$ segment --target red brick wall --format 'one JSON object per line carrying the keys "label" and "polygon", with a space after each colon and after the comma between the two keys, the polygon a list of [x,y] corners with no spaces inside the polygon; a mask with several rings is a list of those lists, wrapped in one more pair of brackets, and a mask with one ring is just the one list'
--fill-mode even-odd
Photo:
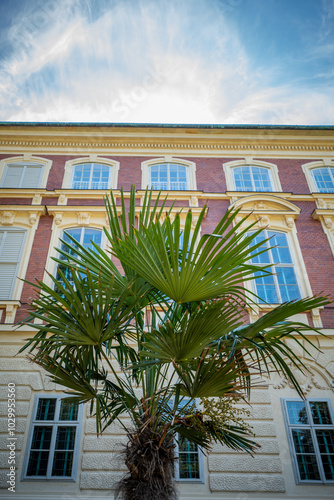
{"label": "red brick wall", "polygon": [[[34,282],[43,278],[44,270],[46,266],[46,262],[51,234],[51,230],[53,219],[47,216],[41,216],[39,222],[38,227],[36,231],[25,278],[27,281]],[[26,317],[27,313],[27,307],[34,295],[34,290],[31,284],[24,283],[21,298],[22,308],[19,309],[16,317],[16,321],[19,321]]]}

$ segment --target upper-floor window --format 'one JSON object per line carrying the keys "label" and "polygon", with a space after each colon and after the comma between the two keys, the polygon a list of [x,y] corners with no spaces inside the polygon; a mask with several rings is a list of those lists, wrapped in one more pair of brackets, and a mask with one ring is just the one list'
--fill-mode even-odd
{"label": "upper-floor window", "polygon": [[264,161],[255,159],[251,157],[246,157],[242,159],[228,162],[223,164],[223,168],[225,173],[227,191],[254,192],[281,192],[282,190],[279,178],[277,165]]}
{"label": "upper-floor window", "polygon": [[15,228],[11,229],[1,229],[0,232],[0,300],[11,300],[17,276],[18,269],[22,254],[26,235],[26,231],[24,229]]}
{"label": "upper-floor window", "polygon": [[87,189],[94,190],[117,189],[119,162],[105,157],[99,156],[95,154],[92,154],[85,157],[77,158],[66,161],[62,185],[62,189]]}
{"label": "upper-floor window", "polygon": [[284,414],[296,479],[298,483],[316,482],[321,483],[334,483],[334,424],[332,408],[329,400],[309,399],[304,401],[300,400],[293,400],[285,399],[283,403]]}
{"label": "upper-floor window", "polygon": [[157,190],[185,190],[189,189],[188,174],[187,167],[179,164],[171,163],[165,163],[161,164],[152,165],[149,169],[150,175],[150,180],[149,185],[152,189]]}
{"label": "upper-floor window", "polygon": [[236,167],[232,168],[232,172],[234,184],[234,189],[237,191],[258,191],[269,192],[273,191],[273,183],[271,173],[269,169],[257,166],[244,165],[244,166]]}
{"label": "upper-floor window", "polygon": [[79,434],[82,415],[82,407],[68,403],[65,398],[48,396],[36,397],[31,425],[25,466],[24,471],[25,478],[38,479],[75,479],[77,465],[78,453],[80,439]]}
{"label": "upper-floor window", "polygon": [[318,192],[327,193],[334,193],[334,167],[327,167],[323,166],[325,167],[311,169],[311,171],[315,184],[317,188]]}
{"label": "upper-floor window", "polygon": [[[261,302],[265,302],[271,304],[281,303],[292,300],[299,299],[301,296],[294,264],[289,247],[287,235],[284,233],[265,230],[254,239],[254,243],[264,242],[254,253],[267,249],[267,251],[259,255],[252,258],[251,263],[257,265],[270,265],[267,269],[274,274],[257,278],[254,283],[255,291]],[[255,272],[255,276],[261,276],[262,272]],[[268,241],[262,241],[266,238],[271,238]]]}
{"label": "upper-floor window", "polygon": [[[102,238],[102,232],[101,230],[88,227],[79,227],[75,228],[66,229],[64,234],[61,236],[64,241],[74,244],[71,240],[68,235],[72,236],[77,242],[86,248],[93,248],[92,241],[99,246],[101,246]],[[61,281],[61,278],[58,272],[60,270],[64,273],[65,277],[72,283],[71,273],[70,269],[66,266],[59,264],[57,267],[57,276],[58,281]],[[74,254],[74,252],[68,252],[67,248],[62,242],[60,249],[67,252],[69,256]],[[61,254],[60,259],[64,258]]]}
{"label": "upper-floor window", "polygon": [[76,165],[73,170],[73,175],[71,185],[71,189],[109,189],[111,185],[112,172],[112,168],[111,166],[98,163],[84,163]]}
{"label": "upper-floor window", "polygon": [[6,166],[3,178],[1,184],[1,188],[38,188],[40,187],[43,174],[44,165],[36,163],[30,162],[18,162],[14,163],[8,163]]}

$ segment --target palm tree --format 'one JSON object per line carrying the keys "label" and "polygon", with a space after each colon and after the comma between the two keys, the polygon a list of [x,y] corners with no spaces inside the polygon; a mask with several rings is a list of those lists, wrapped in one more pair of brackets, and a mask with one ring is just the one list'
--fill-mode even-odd
{"label": "palm tree", "polygon": [[[116,420],[122,425],[128,438],[124,456],[128,473],[117,486],[116,496],[128,500],[172,499],[178,497],[173,482],[173,465],[175,458],[175,440],[187,440],[207,451],[213,441],[253,454],[257,445],[236,404],[248,399],[254,377],[265,373],[280,372],[292,382],[299,394],[303,396],[293,372],[294,368],[305,369],[287,339],[306,349],[300,339],[309,342],[305,334],[311,327],[287,318],[328,304],[327,298],[313,297],[282,304],[253,323],[245,324],[245,309],[257,303],[257,297],[246,289],[243,282],[253,280],[260,267],[250,264],[251,258],[264,252],[257,236],[261,233],[251,224],[244,228],[245,219],[236,223],[237,211],[229,211],[224,215],[212,234],[200,234],[205,207],[193,227],[191,210],[187,213],[183,230],[180,225],[180,214],[171,217],[171,209],[159,196],[153,204],[151,191],[146,193],[141,207],[136,206],[135,191],[133,186],[129,198],[121,191],[121,204],[117,206],[113,193],[105,199],[110,226],[104,231],[110,248],[106,251],[93,244],[91,249],[84,248],[71,236],[61,242],[58,277],[49,276],[56,287],[40,282],[34,285],[37,292],[28,323],[38,331],[21,350],[29,349],[31,359],[45,369],[56,383],[61,384],[74,403],[90,403],[91,412],[95,414],[97,433],[101,433]],[[131,417],[131,426],[125,426],[123,416]],[[262,277],[271,273],[264,265],[261,269]]]}

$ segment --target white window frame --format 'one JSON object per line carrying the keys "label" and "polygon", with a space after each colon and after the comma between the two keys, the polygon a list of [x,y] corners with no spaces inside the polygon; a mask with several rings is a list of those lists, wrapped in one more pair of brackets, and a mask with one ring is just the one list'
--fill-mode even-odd
{"label": "white window frame", "polygon": [[[197,483],[204,484],[204,471],[203,456],[203,452],[197,444],[197,452],[180,452],[183,453],[188,453],[197,454],[199,469],[199,478],[181,478],[180,473],[179,458],[176,459],[174,463],[174,477],[177,482],[188,483]],[[178,458],[180,453],[179,446],[177,440],[175,440],[175,454]]]}
{"label": "white window frame", "polygon": [[[292,462],[295,479],[297,484],[327,484],[332,485],[334,484],[334,480],[327,480],[324,472],[319,448],[315,432],[316,429],[334,429],[334,414],[330,399],[326,398],[314,398],[310,397],[305,400],[307,414],[309,422],[308,424],[291,424],[289,421],[289,417],[287,407],[287,402],[303,402],[303,400],[299,398],[281,398],[281,402],[288,440]],[[310,429],[311,434],[320,476],[321,480],[313,480],[301,479],[297,459],[297,455],[295,451],[292,433],[292,429]],[[317,402],[323,402],[327,403],[332,422],[332,425],[322,425],[313,423],[309,403],[314,401]]]}
{"label": "white window frame", "polygon": [[[188,184],[187,189],[183,190],[173,190],[173,192],[197,191],[196,176],[196,163],[182,159],[169,156],[164,157],[156,158],[142,162],[141,168],[142,170],[142,189],[150,188],[151,182],[151,176],[150,171],[151,167],[164,164],[174,164],[186,167],[187,183]],[[169,188],[165,190],[169,192]]]}
{"label": "white window frame", "polygon": [[[291,244],[289,240],[289,233],[281,230],[281,231],[271,228],[267,228],[269,229],[264,229],[261,235],[265,239],[269,238],[267,232],[280,233],[285,235],[292,262],[291,264],[278,263],[274,262],[274,260],[270,248],[267,252],[268,256],[269,256],[270,264],[268,263],[273,273],[273,277],[275,288],[276,294],[279,301],[271,304],[282,304],[283,302],[281,297],[281,293],[276,272],[276,266],[293,268],[296,278],[296,284],[298,287],[300,298],[304,297],[303,296],[302,289],[299,278],[298,271]],[[252,282],[253,292],[257,294],[257,285],[256,281]],[[273,246],[269,241],[266,242],[267,248]],[[260,270],[262,266],[265,266],[266,264],[252,264],[253,265],[258,265]],[[260,304],[264,303],[258,300],[258,301],[259,305]]]}
{"label": "white window frame", "polygon": [[267,192],[271,193],[278,192],[282,192],[282,189],[278,173],[278,168],[276,164],[258,160],[255,160],[251,157],[245,157],[244,159],[223,163],[223,167],[225,175],[227,191],[234,191],[238,193],[252,192],[253,193],[266,193],[266,191],[240,191],[236,190],[234,178],[233,169],[237,167],[256,167],[263,168],[269,171],[269,176],[271,181],[272,187],[272,191],[267,191]]}
{"label": "white window frame", "polygon": [[[72,160],[68,160],[65,164],[65,169],[62,186],[62,189],[74,189],[71,187],[73,180],[75,167],[80,165],[89,163],[92,164],[101,164],[107,166],[111,168],[109,175],[109,184],[108,188],[101,190],[117,189],[118,175],[119,168],[120,164],[116,161],[108,158],[101,157],[95,154],[92,154],[86,157],[77,158]],[[97,191],[94,189],[88,188],[87,190]],[[75,191],[79,191],[77,188]]]}
{"label": "white window frame", "polygon": [[[70,189],[81,190],[85,189],[88,190],[108,190],[110,189],[113,172],[113,167],[100,162],[83,162],[85,163],[80,163],[74,166],[72,170],[72,175],[70,185]],[[95,165],[99,165],[103,166],[108,167],[109,171],[107,186],[108,187],[101,187],[95,188],[91,187],[93,174],[93,170]],[[90,165],[90,175],[88,184],[89,184],[87,188],[75,187],[73,187],[75,172],[77,167],[83,166],[84,165]]]}
{"label": "white window frame", "polygon": [[[315,193],[328,194],[325,192],[319,191],[319,190],[314,177],[313,170],[320,168],[334,168],[334,160],[329,158],[324,158],[317,161],[310,162],[302,165],[302,168],[306,178],[310,192]],[[334,194],[334,193],[327,193],[330,194]]]}
{"label": "white window frame", "polygon": [[[38,186],[30,188],[28,189],[41,189],[46,188],[47,181],[52,162],[51,160],[29,154],[24,154],[26,155],[15,157],[7,158],[0,161],[0,187],[4,189],[21,189],[25,187],[21,185],[24,175],[22,175],[19,186],[14,188],[3,188],[4,180],[5,182],[6,175],[10,166],[18,166],[29,167],[29,165],[34,166],[41,166],[41,171]],[[24,173],[26,169],[25,167]]]}
{"label": "white window frame", "polygon": [[[312,175],[314,180],[314,182],[317,187],[318,192],[321,193],[330,193],[334,194],[334,166],[324,166],[320,167],[316,167],[311,170]],[[319,169],[324,169],[328,170],[329,175],[331,178],[333,185],[333,187],[331,191],[321,191],[318,186],[317,182],[314,175],[316,170],[318,170]]]}
{"label": "white window frame", "polygon": [[24,249],[25,247],[27,236],[27,230],[23,228],[18,227],[8,228],[0,226],[0,231],[4,233],[4,238],[2,238],[0,245],[0,255],[8,233],[20,232],[24,233],[19,254],[18,259],[14,261],[5,260],[0,260],[1,263],[10,264],[16,264],[15,275],[11,286],[10,293],[8,298],[0,297],[0,300],[3,301],[13,300],[14,292],[18,278],[18,274]]}
{"label": "white window frame", "polygon": [[[66,399],[66,396],[47,393],[36,395],[33,407],[33,411],[30,424],[24,463],[22,480],[38,480],[71,481],[75,481],[77,476],[79,452],[81,436],[81,429],[83,413],[83,405],[78,405],[78,413],[77,420],[69,421],[63,420],[59,420],[59,413],[61,404],[61,400]],[[62,426],[67,427],[72,426],[76,428],[75,442],[74,446],[72,468],[72,472],[71,476],[51,476],[55,448],[57,429]],[[34,426],[42,426],[44,425],[52,428],[52,434],[46,476],[27,476],[31,448],[34,430]],[[56,408],[54,420],[36,420],[36,416],[38,405],[40,399],[56,399]]]}

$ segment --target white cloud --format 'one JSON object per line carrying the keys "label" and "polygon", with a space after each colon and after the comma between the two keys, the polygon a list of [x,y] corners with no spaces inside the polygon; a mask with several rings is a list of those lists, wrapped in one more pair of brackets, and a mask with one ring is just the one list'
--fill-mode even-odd
{"label": "white cloud", "polygon": [[330,88],[324,96],[313,90],[301,89],[297,92],[291,85],[271,87],[273,66],[261,72],[253,67],[232,23],[228,23],[216,0],[178,1],[120,1],[101,3],[107,9],[92,13],[88,2],[57,0],[48,0],[41,6],[54,4],[55,8],[38,26],[36,14],[30,11],[10,29],[11,37],[25,26],[31,26],[26,42],[17,47],[13,57],[5,63],[0,71],[0,105],[3,112],[2,119],[17,121],[78,121],[200,123],[330,123],[332,109]]}

